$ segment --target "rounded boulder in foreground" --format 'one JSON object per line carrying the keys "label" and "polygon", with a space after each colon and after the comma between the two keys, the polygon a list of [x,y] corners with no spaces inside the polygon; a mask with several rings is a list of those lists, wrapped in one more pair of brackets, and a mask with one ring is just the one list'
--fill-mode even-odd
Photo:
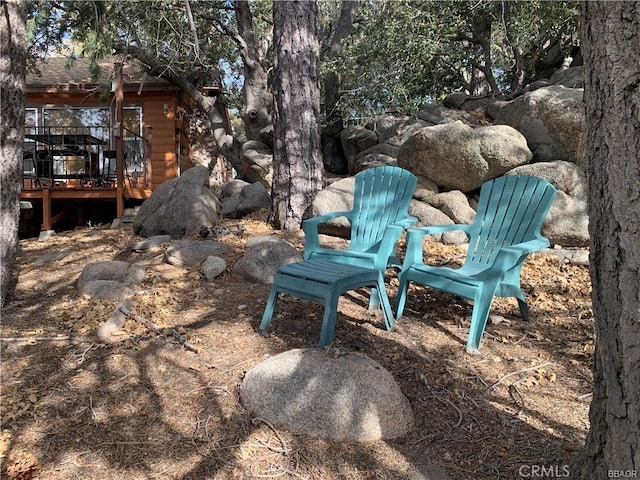
{"label": "rounded boulder in foreground", "polygon": [[317,349],[295,349],[270,358],[250,370],[246,375],[240,388],[241,397],[244,405],[254,415],[284,428],[293,433],[316,435],[336,440],[364,442],[395,438],[406,434],[413,426],[413,414],[409,403],[390,373],[382,366],[367,356],[357,353],[337,354]]}

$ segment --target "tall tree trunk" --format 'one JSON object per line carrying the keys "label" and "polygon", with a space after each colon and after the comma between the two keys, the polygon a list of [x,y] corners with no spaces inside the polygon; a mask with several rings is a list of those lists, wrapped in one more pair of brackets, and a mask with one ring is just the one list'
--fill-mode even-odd
{"label": "tall tree trunk", "polygon": [[273,99],[272,93],[269,89],[268,66],[266,59],[267,52],[271,43],[270,36],[264,36],[258,41],[255,35],[253,25],[253,19],[248,0],[236,0],[234,4],[240,50],[244,65],[243,106],[240,113],[244,123],[246,136],[250,140],[261,140],[271,146],[271,137],[268,133],[272,125]]}
{"label": "tall tree trunk", "polygon": [[275,140],[273,164],[274,169],[272,189],[272,222],[275,227],[287,230],[299,229],[305,212],[322,186],[323,169],[320,146],[319,117],[319,88],[318,81],[319,46],[317,38],[317,5],[315,1],[274,1],[273,17],[274,21],[274,136]]}
{"label": "tall tree trunk", "polygon": [[24,135],[25,110],[24,99],[25,92],[26,44],[26,0],[7,0],[0,2],[0,185],[0,259],[0,305],[4,305],[10,285],[11,274],[17,253],[20,210],[20,195],[22,184],[22,159]]}
{"label": "tall tree trunk", "polygon": [[482,12],[472,17],[471,28],[473,41],[480,46],[481,52],[478,59],[474,64],[471,74],[470,89],[470,95],[479,97],[491,94],[496,95],[500,93],[499,88],[493,74],[493,70],[491,48],[492,26],[492,19],[488,12]]}
{"label": "tall tree trunk", "polygon": [[[341,75],[334,70],[327,72],[324,84],[325,96],[325,113],[325,125],[322,135],[323,163],[326,170],[332,173],[341,174],[347,173],[348,167],[346,159],[339,136],[344,127],[342,117],[342,113],[339,108],[339,104],[341,97]],[[323,48],[322,57],[325,64],[329,64],[342,52],[342,41],[351,34],[355,20],[355,15],[361,0],[343,0],[340,15],[331,36],[327,46]]]}
{"label": "tall tree trunk", "polygon": [[344,128],[341,111],[339,109],[341,77],[338,72],[332,71],[327,73],[324,84],[325,88],[325,123],[322,133],[322,152],[324,168],[329,172],[336,174],[344,174],[348,173],[348,162],[341,143],[340,134]]}
{"label": "tall tree trunk", "polygon": [[590,196],[591,273],[593,290],[593,306],[596,324],[596,345],[593,371],[594,388],[590,414],[590,429],[586,445],[586,452],[575,472],[577,478],[624,478],[637,475],[640,468],[640,310],[640,73],[640,4],[636,2],[583,2],[585,78],[585,97],[588,123],[587,146],[587,174]]}
{"label": "tall tree trunk", "polygon": [[511,70],[511,74],[512,78],[510,86],[510,90],[512,93],[521,92],[524,87],[524,63],[521,48],[511,40],[516,38],[516,32],[514,32],[513,21],[511,14],[511,9],[510,2],[506,1],[501,2],[501,6],[503,21],[503,27],[505,30],[505,37],[503,49],[511,50],[513,59],[513,66]]}

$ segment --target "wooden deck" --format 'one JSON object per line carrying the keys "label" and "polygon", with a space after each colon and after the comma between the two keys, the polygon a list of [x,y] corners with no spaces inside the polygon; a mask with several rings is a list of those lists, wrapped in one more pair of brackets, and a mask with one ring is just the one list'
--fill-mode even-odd
{"label": "wooden deck", "polygon": [[111,200],[116,201],[116,218],[122,218],[124,211],[124,199],[131,199],[145,200],[152,194],[151,189],[127,186],[99,187],[83,187],[77,184],[69,183],[37,187],[26,186],[22,189],[21,200],[28,201],[36,200],[41,202],[43,222],[40,230],[45,231],[52,230],[54,224],[67,216],[67,212],[63,211],[53,215],[54,203],[59,202],[73,200],[83,203]]}

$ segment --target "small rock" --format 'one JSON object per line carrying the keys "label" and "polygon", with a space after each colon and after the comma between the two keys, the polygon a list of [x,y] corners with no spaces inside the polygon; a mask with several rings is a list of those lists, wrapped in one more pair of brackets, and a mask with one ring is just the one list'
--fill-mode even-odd
{"label": "small rock", "polygon": [[136,243],[132,246],[132,250],[136,252],[141,252],[152,251],[164,244],[167,244],[171,242],[171,235],[155,235],[150,237]]}
{"label": "small rock", "polygon": [[[126,315],[117,307],[108,318],[106,322],[99,327],[96,333],[98,337],[102,342],[109,343],[113,343],[122,340],[122,337],[127,333],[121,328],[124,326],[126,319]],[[130,309],[130,302],[124,302],[123,305]]]}
{"label": "small rock", "polygon": [[200,271],[205,277],[208,281],[212,281],[221,274],[226,271],[227,267],[226,261],[220,257],[216,256],[210,256],[205,259],[200,268]]}

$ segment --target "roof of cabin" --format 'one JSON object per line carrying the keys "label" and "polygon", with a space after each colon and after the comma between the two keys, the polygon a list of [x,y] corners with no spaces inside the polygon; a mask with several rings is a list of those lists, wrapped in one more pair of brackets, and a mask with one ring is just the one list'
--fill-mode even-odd
{"label": "roof of cabin", "polygon": [[[100,73],[97,79],[93,77],[89,67],[89,58],[79,57],[71,62],[65,57],[51,57],[39,61],[36,65],[39,72],[27,72],[26,83],[28,91],[49,91],[93,90],[99,85],[109,82],[114,70],[114,64],[119,61],[116,57],[99,61]],[[123,64],[123,84],[130,87],[134,85],[137,90],[141,83],[146,90],[160,87],[164,89],[170,88],[171,84],[164,79],[146,74],[140,63],[131,60]]]}

